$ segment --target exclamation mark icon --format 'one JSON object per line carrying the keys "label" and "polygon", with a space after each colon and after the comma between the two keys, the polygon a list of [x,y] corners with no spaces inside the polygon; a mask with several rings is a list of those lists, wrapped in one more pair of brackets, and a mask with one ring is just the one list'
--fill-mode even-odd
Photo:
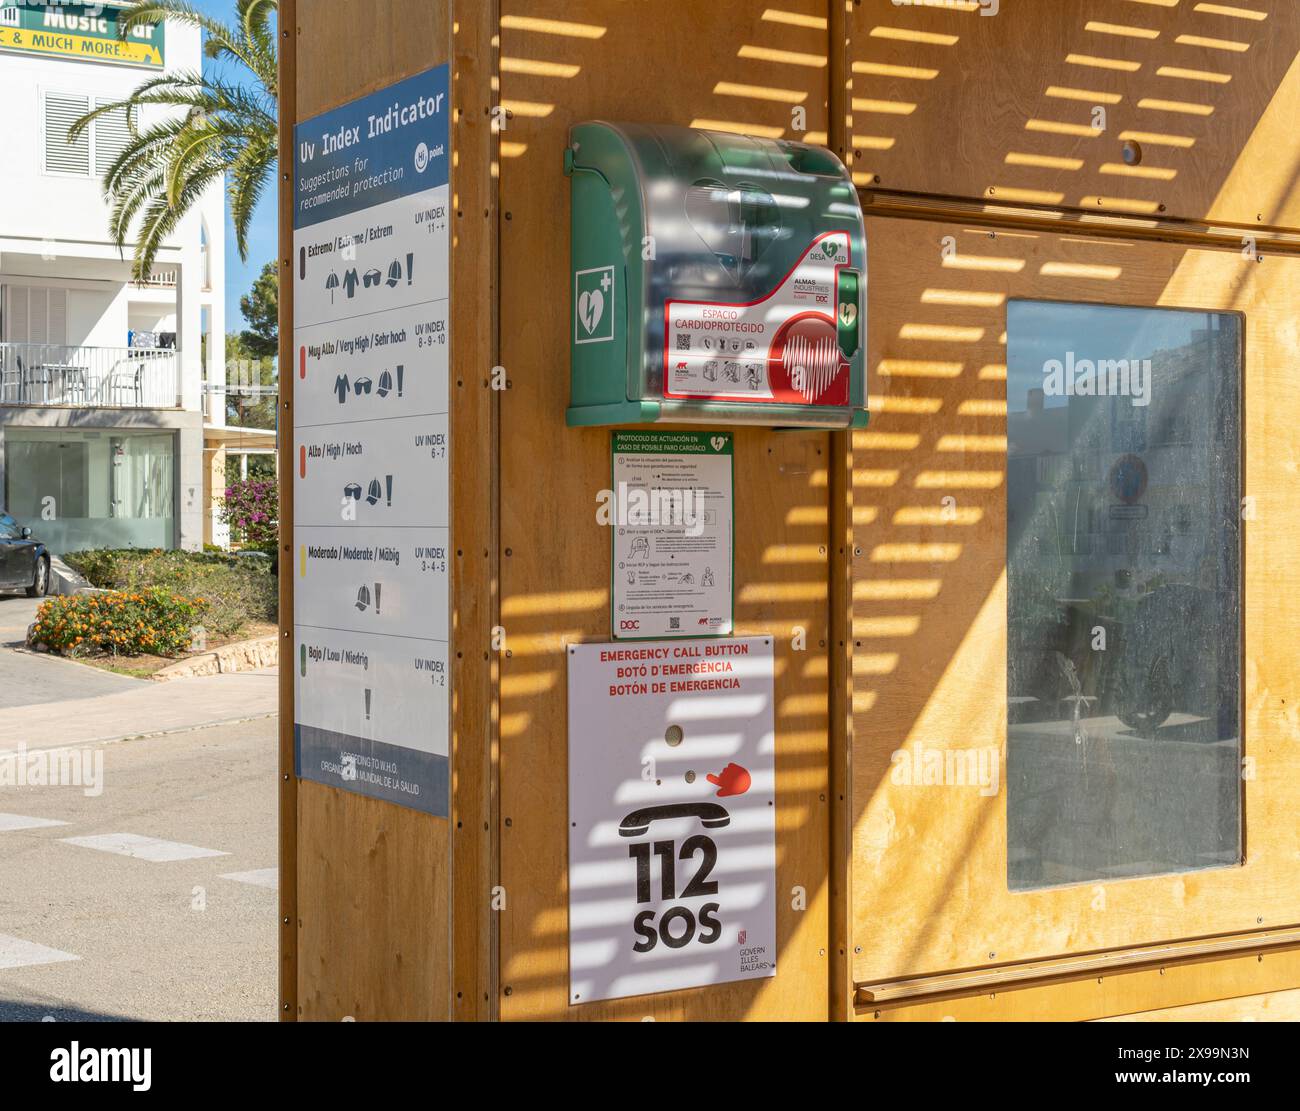
{"label": "exclamation mark icon", "polygon": [[366,688],[364,692],[365,708],[365,716],[366,720],[370,720],[371,716],[371,707],[372,693],[370,688]]}
{"label": "exclamation mark icon", "polygon": [[399,364],[396,369],[397,392],[400,399],[403,395],[404,365]]}
{"label": "exclamation mark icon", "polygon": [[407,253],[407,283],[409,287],[413,282],[413,253]]}
{"label": "exclamation mark icon", "polygon": [[377,617],[381,612],[381,597],[382,583],[376,582],[374,586],[374,597],[375,613]]}
{"label": "exclamation mark icon", "polygon": [[393,477],[391,474],[386,476],[386,490],[387,506],[391,508],[392,501]]}

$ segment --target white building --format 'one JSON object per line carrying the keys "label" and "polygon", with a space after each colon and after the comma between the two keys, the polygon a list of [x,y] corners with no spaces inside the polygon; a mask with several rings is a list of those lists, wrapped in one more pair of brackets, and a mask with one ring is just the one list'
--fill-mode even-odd
{"label": "white building", "polygon": [[[101,119],[78,143],[68,143],[68,124],[96,105],[123,98],[147,77],[165,70],[199,70],[202,64],[200,32],[177,24],[147,28],[124,42],[117,38],[116,17],[126,3],[68,4],[0,1],[0,497],[5,508],[57,553],[92,547],[198,547],[213,536],[211,493],[225,485],[213,467],[223,452],[224,396],[204,393],[204,380],[224,383],[224,192],[215,184],[163,248],[147,284],[132,284],[130,245],[122,252],[112,243],[100,178],[126,140],[126,119]],[[205,455],[205,422],[212,447]]]}

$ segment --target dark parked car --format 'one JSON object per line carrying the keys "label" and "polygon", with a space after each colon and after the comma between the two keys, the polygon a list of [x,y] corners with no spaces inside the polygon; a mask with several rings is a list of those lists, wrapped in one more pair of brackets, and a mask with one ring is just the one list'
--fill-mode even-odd
{"label": "dark parked car", "polygon": [[28,597],[42,597],[48,592],[50,577],[50,557],[43,543],[32,538],[32,529],[20,526],[12,516],[0,514],[0,590],[24,589]]}

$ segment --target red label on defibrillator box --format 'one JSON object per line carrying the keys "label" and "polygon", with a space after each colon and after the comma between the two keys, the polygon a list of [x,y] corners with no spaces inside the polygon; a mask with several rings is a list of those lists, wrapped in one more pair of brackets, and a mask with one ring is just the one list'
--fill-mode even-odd
{"label": "red label on defibrillator box", "polygon": [[828,406],[850,405],[850,364],[841,352],[836,325],[839,270],[852,264],[848,232],[829,232],[814,240],[788,275],[762,300],[744,303],[668,300],[665,304],[665,343],[664,394],[666,398]]}

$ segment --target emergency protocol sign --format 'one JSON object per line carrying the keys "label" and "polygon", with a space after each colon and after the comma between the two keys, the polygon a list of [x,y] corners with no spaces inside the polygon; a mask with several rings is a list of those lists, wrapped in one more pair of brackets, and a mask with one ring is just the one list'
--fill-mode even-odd
{"label": "emergency protocol sign", "polygon": [[617,639],[730,635],[733,629],[733,441],[731,433],[629,430],[612,433],[613,491],[618,516],[613,522],[611,634]]}
{"label": "emergency protocol sign", "polygon": [[569,649],[569,926],[570,1005],[773,976],[776,971],[775,783],[772,639],[763,638],[572,645]]}

